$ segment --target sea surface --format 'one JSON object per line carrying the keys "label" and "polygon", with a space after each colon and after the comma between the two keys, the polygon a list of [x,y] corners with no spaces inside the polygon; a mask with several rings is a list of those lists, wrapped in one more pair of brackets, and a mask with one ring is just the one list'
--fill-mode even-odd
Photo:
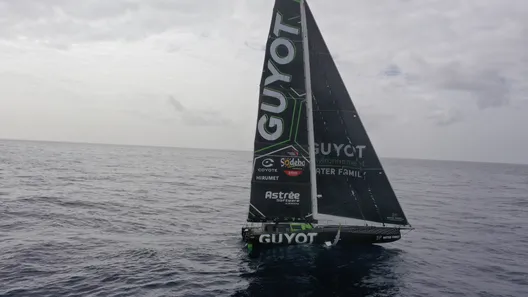
{"label": "sea surface", "polygon": [[528,165],[518,165],[387,159],[382,160],[409,221],[416,229],[394,243],[352,250],[335,249],[327,250],[321,247],[283,248],[257,259],[248,259],[240,239],[240,229],[247,216],[252,153],[203,150],[0,140],[0,296],[309,296],[528,296]]}

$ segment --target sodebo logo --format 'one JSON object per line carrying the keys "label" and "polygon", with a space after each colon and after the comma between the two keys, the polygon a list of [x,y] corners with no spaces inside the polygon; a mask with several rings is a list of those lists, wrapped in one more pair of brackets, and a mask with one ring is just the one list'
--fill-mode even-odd
{"label": "sodebo logo", "polygon": [[280,233],[276,234],[261,234],[259,237],[259,243],[270,243],[279,244],[284,242],[290,245],[293,241],[297,244],[311,244],[314,242],[314,238],[319,234],[317,233],[287,233],[283,234]]}
{"label": "sodebo logo", "polygon": [[281,158],[280,162],[281,166],[281,167],[285,168],[284,173],[289,176],[294,177],[298,176],[302,174],[305,166],[306,166],[306,162],[303,160],[299,158]]}
{"label": "sodebo logo", "polygon": [[281,161],[281,167],[292,168],[302,168],[306,166],[306,162],[304,160],[297,158],[281,158],[280,163]]}

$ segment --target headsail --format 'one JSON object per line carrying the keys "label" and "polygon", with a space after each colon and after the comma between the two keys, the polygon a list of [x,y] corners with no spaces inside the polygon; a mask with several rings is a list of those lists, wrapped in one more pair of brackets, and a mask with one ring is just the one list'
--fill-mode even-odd
{"label": "headsail", "polygon": [[311,197],[307,126],[302,42],[299,2],[291,0],[276,0],[269,32],[262,75],[261,79],[256,132],[254,144],[253,172],[252,176],[249,212],[247,221],[252,222],[277,221],[313,221]]}
{"label": "headsail", "polygon": [[318,201],[318,213],[384,223],[403,225],[408,225],[408,222],[356,110],[353,104],[309,7],[306,2],[308,32],[309,36],[310,62],[312,82],[316,163],[317,171],[317,191],[322,196]]}

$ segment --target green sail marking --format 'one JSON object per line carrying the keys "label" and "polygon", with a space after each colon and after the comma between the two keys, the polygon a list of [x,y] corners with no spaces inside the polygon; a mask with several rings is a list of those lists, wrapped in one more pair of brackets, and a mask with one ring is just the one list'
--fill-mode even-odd
{"label": "green sail marking", "polygon": [[[297,102],[298,101],[294,99],[293,101],[294,101],[293,111],[292,122],[291,122],[292,124],[290,128],[289,140],[291,140],[293,131],[293,125],[294,127],[293,123],[295,122],[295,114]],[[297,117],[300,118],[300,113],[298,113]]]}
{"label": "green sail marking", "polygon": [[301,102],[300,106],[299,107],[298,117],[297,122],[295,136],[295,143],[297,140],[297,138],[299,126],[302,110],[302,107],[304,102]]}

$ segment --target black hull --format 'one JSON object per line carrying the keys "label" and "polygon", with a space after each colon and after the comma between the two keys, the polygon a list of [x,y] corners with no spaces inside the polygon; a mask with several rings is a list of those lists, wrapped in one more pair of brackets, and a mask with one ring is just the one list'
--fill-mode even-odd
{"label": "black hull", "polygon": [[334,242],[340,229],[339,239],[335,245],[342,246],[369,244],[377,244],[393,242],[401,238],[400,228],[384,227],[356,226],[335,226],[317,226],[312,229],[293,231],[281,230],[277,232],[267,232],[262,228],[242,228],[242,238],[247,244],[248,251],[250,255],[257,255],[264,249],[268,249],[279,246],[298,245],[319,245],[324,246]]}

